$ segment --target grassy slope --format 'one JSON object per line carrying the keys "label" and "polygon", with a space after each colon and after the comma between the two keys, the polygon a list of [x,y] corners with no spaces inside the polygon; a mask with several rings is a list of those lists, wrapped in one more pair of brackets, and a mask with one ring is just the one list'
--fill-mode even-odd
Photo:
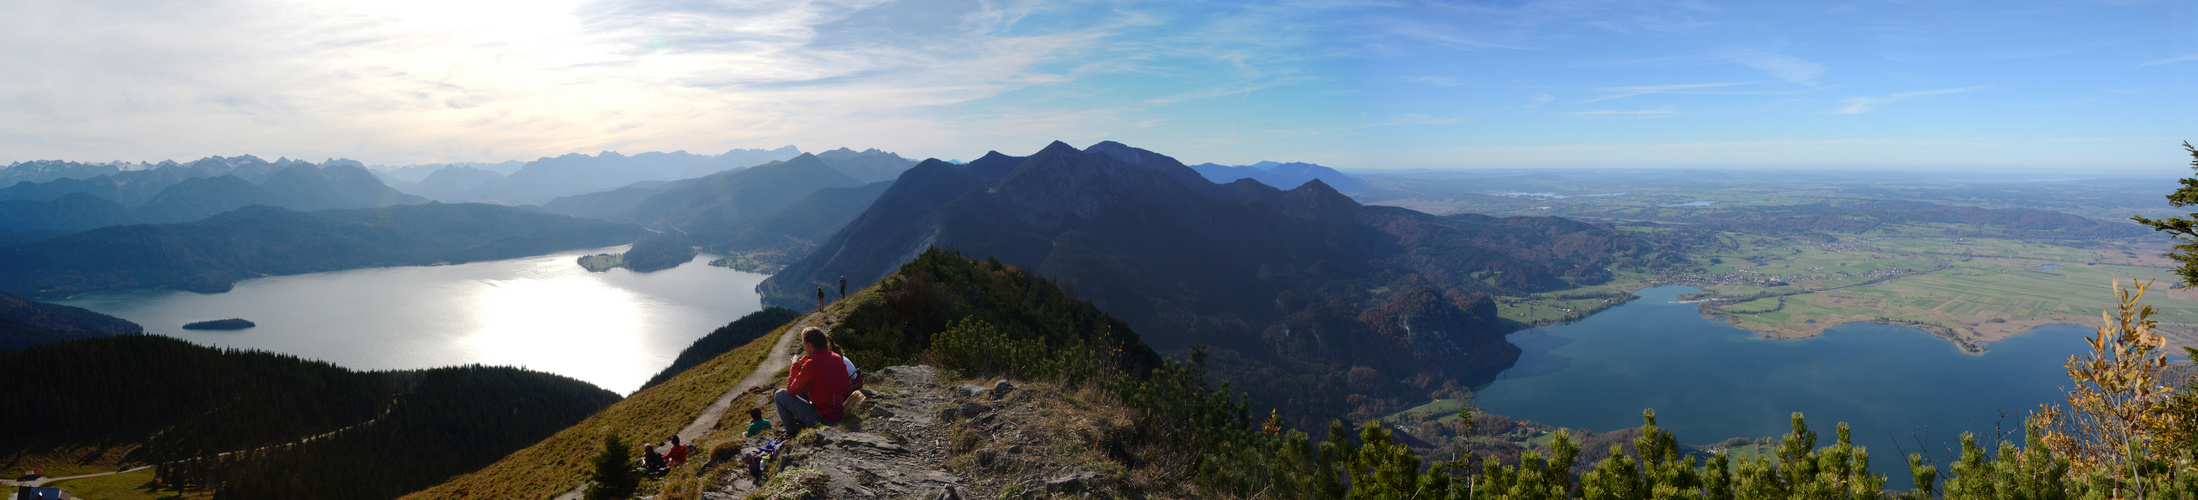
{"label": "grassy slope", "polygon": [[755,368],[784,330],[783,326],[749,344],[696,367],[660,385],[644,390],[533,446],[521,450],[481,470],[403,497],[410,499],[491,498],[547,498],[562,494],[583,483],[590,470],[589,460],[599,451],[604,434],[615,432],[628,443],[651,443],[663,440],[693,420],[696,415]]}
{"label": "grassy slope", "polygon": [[154,484],[154,470],[148,469],[134,472],[61,481],[57,481],[44,486],[68,491],[75,498],[107,500],[130,499],[175,499],[190,500],[211,499],[214,493],[204,490],[197,490],[181,493],[155,489]]}
{"label": "grassy slope", "polygon": [[89,446],[64,446],[35,453],[26,452],[0,456],[0,470],[10,470],[17,473],[33,469],[42,470],[48,477],[63,477],[108,472],[112,472],[122,465],[122,457],[137,449],[136,444],[111,447]]}

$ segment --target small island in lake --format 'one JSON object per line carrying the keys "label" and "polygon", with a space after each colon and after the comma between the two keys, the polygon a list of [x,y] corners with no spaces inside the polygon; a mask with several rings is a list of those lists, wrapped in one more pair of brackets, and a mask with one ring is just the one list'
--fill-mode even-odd
{"label": "small island in lake", "polygon": [[698,253],[693,247],[685,245],[676,237],[668,235],[658,235],[637,241],[623,254],[599,254],[579,257],[578,264],[592,272],[603,272],[615,267],[623,267],[636,272],[649,272],[673,268],[692,260]]}
{"label": "small island in lake", "polygon": [[773,274],[785,267],[783,254],[778,252],[761,252],[720,258],[707,263],[711,266],[724,267],[739,271],[766,274]]}
{"label": "small island in lake", "polygon": [[579,257],[578,263],[589,271],[594,272],[604,272],[610,269],[623,266],[623,254],[598,254]]}
{"label": "small island in lake", "polygon": [[255,323],[239,318],[195,322],[183,325],[183,329],[194,330],[238,330],[256,327]]}

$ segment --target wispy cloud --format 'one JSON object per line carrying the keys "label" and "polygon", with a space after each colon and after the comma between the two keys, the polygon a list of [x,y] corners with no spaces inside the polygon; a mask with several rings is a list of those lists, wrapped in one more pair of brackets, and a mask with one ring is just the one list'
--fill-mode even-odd
{"label": "wispy cloud", "polygon": [[1784,54],[1774,49],[1747,47],[1714,50],[1695,54],[1616,60],[1596,60],[1575,64],[1580,67],[1608,68],[1627,67],[1699,67],[1732,64],[1740,65],[1759,70],[1774,78],[1807,85],[1814,85],[1829,69],[1823,64]]}
{"label": "wispy cloud", "polygon": [[1848,105],[1835,112],[1839,114],[1858,114],[1870,111],[1878,106],[1917,97],[1962,93],[1985,89],[1991,85],[1979,85],[1974,86],[1949,89],[1905,92],[1879,97],[1853,97],[1842,100]]}
{"label": "wispy cloud", "polygon": [[1463,84],[1464,82],[1456,78],[1435,76],[1406,76],[1399,79],[1407,82],[1439,87],[1455,87]]}
{"label": "wispy cloud", "polygon": [[1465,120],[1461,117],[1440,118],[1421,114],[1401,114],[1382,121],[1365,124],[1358,128],[1371,128],[1392,126],[1427,125],[1447,125],[1459,123]]}
{"label": "wispy cloud", "polygon": [[1595,90],[1607,93],[1606,95],[1581,101],[1578,104],[1583,104],[1651,94],[1662,94],[1685,93],[1707,89],[1746,85],[1750,82],[1724,82],[1716,83],[1679,84],[1599,88]]}
{"label": "wispy cloud", "polygon": [[1816,79],[1825,74],[1827,69],[1824,65],[1794,57],[1765,52],[1732,53],[1729,57],[1731,61],[1763,71],[1775,78],[1803,84],[1814,84]]}
{"label": "wispy cloud", "polygon": [[2147,62],[2139,65],[2141,67],[2168,64],[2198,60],[2198,53],[2166,58]]}
{"label": "wispy cloud", "polygon": [[1566,114],[1580,116],[1630,117],[1635,118],[1664,118],[1679,115],[1677,111],[1670,109],[1649,109],[1647,110],[1602,110],[1571,112]]}
{"label": "wispy cloud", "polygon": [[1417,20],[1397,18],[1399,19],[1380,19],[1375,21],[1387,27],[1382,31],[1386,35],[1457,50],[1522,49],[1527,47],[1514,42],[1493,40],[1484,35],[1501,35],[1474,33],[1458,30],[1451,27]]}
{"label": "wispy cloud", "polygon": [[[0,162],[46,158],[188,159],[209,154],[348,156],[381,163],[523,159],[569,152],[726,149],[785,145],[881,147],[915,155],[956,155],[1000,142],[995,134],[958,135],[973,130],[1022,130],[1068,138],[1105,136],[1109,131],[1198,127],[1138,108],[1248,92],[1304,82],[1305,62],[1343,52],[1316,38],[1337,16],[1319,14],[1326,6],[1289,3],[1193,8],[1147,5],[995,1],[901,0],[697,2],[638,0],[396,0],[363,3],[221,0],[150,6],[124,0],[87,0],[0,6],[0,64],[12,68],[1,82]],[[1022,128],[1027,116],[1044,116],[1044,127]]]}
{"label": "wispy cloud", "polygon": [[1253,85],[1251,86],[1236,86],[1208,89],[1156,98],[1148,99],[1142,102],[1150,104],[1169,104],[1193,100],[1228,96],[1248,93],[1268,88],[1268,85]]}

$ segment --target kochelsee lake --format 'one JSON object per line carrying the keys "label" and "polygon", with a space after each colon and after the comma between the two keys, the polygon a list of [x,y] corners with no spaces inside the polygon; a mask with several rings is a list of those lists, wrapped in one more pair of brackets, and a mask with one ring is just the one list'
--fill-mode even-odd
{"label": "kochelsee lake", "polygon": [[[136,322],[151,333],[184,339],[201,345],[264,350],[331,362],[348,368],[365,370],[414,369],[469,364],[521,366],[576,378],[621,393],[629,393],[666,366],[696,338],[762,307],[755,286],[768,276],[705,265],[716,256],[704,255],[673,269],[638,274],[622,268],[592,274],[575,263],[581,255],[622,252],[623,246],[515,259],[440,266],[377,268],[261,278],[239,282],[232,291],[218,294],[146,290],[101,292],[53,302],[85,308]],[[186,322],[242,317],[258,326],[238,331],[184,330]]]}
{"label": "kochelsee lake", "polygon": [[[1911,483],[1905,453],[1923,453],[1945,473],[1958,455],[1958,434],[1975,431],[1988,450],[1996,450],[1993,432],[2014,432],[2008,439],[2020,443],[2023,419],[2041,403],[2060,402],[2069,381],[2062,366],[2069,356],[2087,350],[2082,339],[2095,329],[2073,325],[2047,325],[1987,346],[1987,353],[1975,356],[1918,329],[1866,323],[1845,324],[1808,339],[1776,340],[1704,319],[1693,304],[1676,303],[1676,297],[1698,288],[1669,285],[1641,290],[1637,300],[1569,324],[1514,333],[1509,338],[1524,351],[1518,363],[1476,394],[1476,403],[1488,412],[1563,427],[1601,432],[1640,426],[1642,409],[1656,409],[1659,427],[1671,431],[1680,443],[1711,444],[1728,438],[1778,436],[1790,432],[1790,414],[1802,411],[1821,448],[1835,443],[1835,424],[1848,422],[1856,445],[1868,448],[1872,471],[1889,477],[1888,488],[1905,491]],[[1607,450],[1582,450],[1583,459],[1605,457]]]}

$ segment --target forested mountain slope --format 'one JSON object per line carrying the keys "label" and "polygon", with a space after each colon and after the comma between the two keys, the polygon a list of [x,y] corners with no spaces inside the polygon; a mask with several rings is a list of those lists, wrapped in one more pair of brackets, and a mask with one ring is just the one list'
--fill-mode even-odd
{"label": "forested mountain slope", "polygon": [[0,352],[36,345],[85,338],[140,333],[144,330],[140,325],[80,308],[33,301],[0,291]]}
{"label": "forested mountain slope", "polygon": [[358,372],[326,363],[266,352],[215,349],[160,336],[125,335],[52,344],[0,353],[0,378],[15,383],[10,405],[38,410],[4,412],[0,424],[17,431],[0,436],[0,460],[14,470],[47,469],[50,474],[160,464],[158,475],[169,484],[218,490],[223,498],[391,498],[474,469],[582,419],[618,399],[616,395],[575,379],[514,368],[470,366],[394,372]]}

